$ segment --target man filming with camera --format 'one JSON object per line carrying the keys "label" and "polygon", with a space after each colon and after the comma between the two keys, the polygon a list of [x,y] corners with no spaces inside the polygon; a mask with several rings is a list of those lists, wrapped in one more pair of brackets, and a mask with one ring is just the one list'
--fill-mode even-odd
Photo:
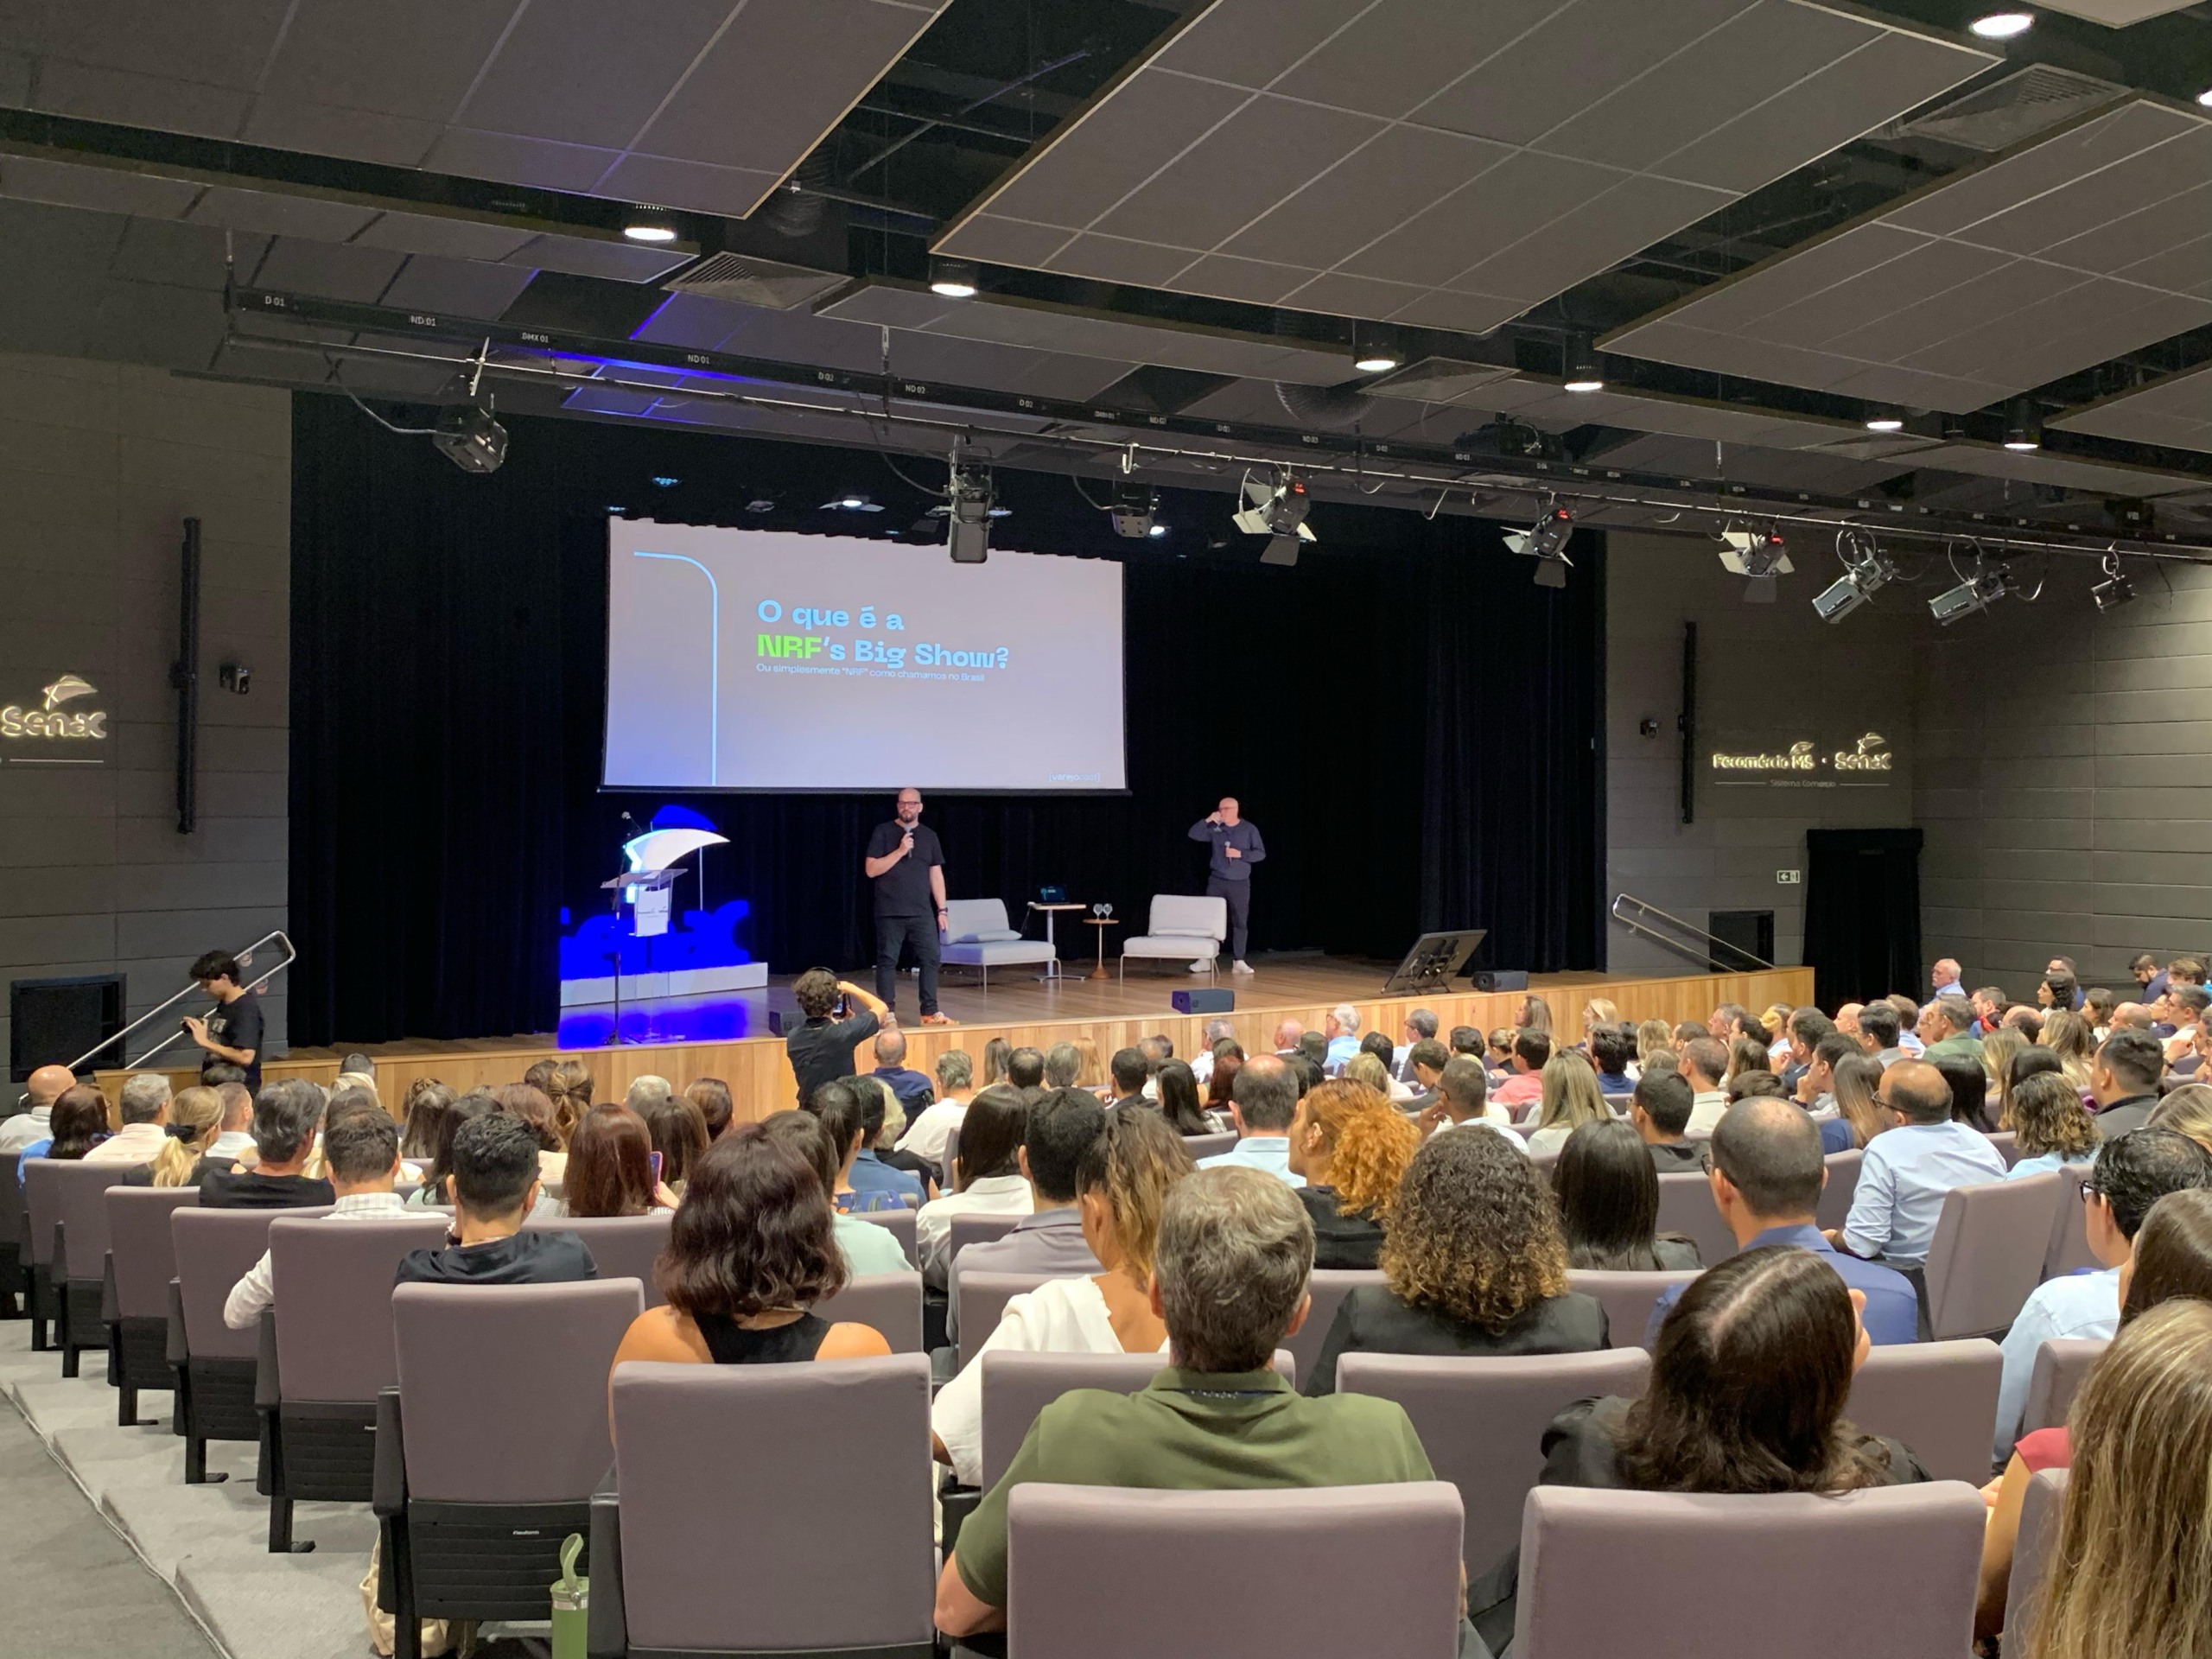
{"label": "man filming with camera", "polygon": [[792,991],[804,1022],[785,1034],[786,1054],[796,1078],[799,1105],[804,1106],[817,1088],[828,1081],[855,1075],[854,1053],[856,1045],[873,1038],[887,1020],[895,1025],[895,1018],[884,1001],[851,982],[841,981],[826,968],[813,968],[798,976]]}

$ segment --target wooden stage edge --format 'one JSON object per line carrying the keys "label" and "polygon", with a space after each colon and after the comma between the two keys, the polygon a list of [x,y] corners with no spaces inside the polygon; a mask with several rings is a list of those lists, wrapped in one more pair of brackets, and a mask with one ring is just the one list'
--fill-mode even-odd
{"label": "wooden stage edge", "polygon": [[[701,1077],[719,1077],[730,1086],[738,1119],[755,1119],[794,1103],[795,1085],[780,1039],[765,1035],[741,1040],[645,1044],[561,1052],[552,1038],[480,1040],[441,1046],[421,1042],[368,1047],[380,1099],[395,1112],[411,1082],[427,1076],[460,1090],[516,1082],[530,1065],[552,1055],[581,1060],[594,1073],[598,1100],[617,1098],[640,1075],[658,1074],[679,1089]],[[1169,992],[1201,982],[1149,976],[1120,988],[1070,979],[1065,993],[1046,993],[1027,983],[986,994],[948,980],[943,996],[948,1011],[963,1022],[950,1028],[907,1025],[908,1065],[928,1071],[940,1053],[959,1047],[977,1057],[993,1037],[1039,1047],[1089,1038],[1103,1058],[1149,1034],[1166,1034],[1179,1057],[1194,1052],[1208,1016],[1176,1014],[1166,1007]],[[1237,1008],[1229,1017],[1247,1053],[1273,1051],[1273,1032],[1287,1017],[1317,1030],[1331,1007],[1345,1001],[1360,1010],[1363,1031],[1381,1028],[1400,1040],[1405,1016],[1416,1007],[1433,1009],[1442,1032],[1459,1024],[1489,1029],[1508,1022],[1517,1010],[1521,993],[1383,997],[1372,994],[1389,968],[1310,957],[1279,966],[1263,960],[1255,980],[1219,982],[1237,992]],[[1718,1004],[1732,1001],[1758,1010],[1777,1002],[1802,1007],[1814,994],[1811,968],[1782,968],[1762,973],[1615,978],[1598,974],[1533,975],[1529,988],[1548,997],[1557,1025],[1579,1035],[1581,1008],[1593,996],[1611,1000],[1624,1020],[1704,1020]],[[339,1072],[339,1057],[324,1051],[266,1062],[264,1081],[298,1076],[328,1086]],[[1046,1006],[1057,994],[1092,1005],[1094,1012],[1055,1014]],[[1027,1005],[1016,1018],[975,1017],[995,1001]],[[99,1073],[105,1092],[116,1098],[125,1072]],[[194,1081],[195,1071],[172,1072],[176,1087]],[[901,1001],[912,1001],[912,980],[901,979]],[[864,1049],[860,1069],[873,1065]]]}

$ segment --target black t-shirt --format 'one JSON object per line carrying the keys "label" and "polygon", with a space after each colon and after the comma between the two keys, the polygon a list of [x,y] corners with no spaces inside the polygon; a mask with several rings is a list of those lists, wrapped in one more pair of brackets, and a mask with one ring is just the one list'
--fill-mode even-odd
{"label": "black t-shirt", "polygon": [[271,1176],[232,1169],[208,1170],[203,1159],[199,1185],[200,1207],[273,1208],[327,1206],[335,1203],[334,1189],[327,1180],[296,1176]]}
{"label": "black t-shirt", "polygon": [[479,1244],[414,1250],[403,1258],[396,1272],[395,1284],[430,1283],[485,1285],[544,1284],[594,1280],[598,1276],[595,1262],[582,1236],[568,1231],[525,1230],[505,1238]]}
{"label": "black t-shirt", "polygon": [[[940,842],[931,829],[918,823],[912,830],[914,842],[912,852],[874,880],[875,913],[881,917],[934,916],[936,906],[928,876],[929,869],[944,863]],[[877,825],[868,844],[867,857],[873,859],[888,855],[898,849],[906,831],[895,820]]]}
{"label": "black t-shirt", "polygon": [[866,1009],[844,1021],[812,1018],[786,1033],[786,1053],[797,1081],[799,1103],[803,1107],[818,1086],[830,1081],[855,1075],[854,1051],[855,1045],[874,1036],[880,1027],[876,1014]]}
{"label": "black t-shirt", "polygon": [[[264,1038],[264,1016],[257,993],[247,992],[226,1004],[219,1003],[207,1018],[207,1033],[211,1039],[228,1048],[252,1051],[255,1058],[245,1069],[245,1086],[257,1093],[261,1086]],[[202,1066],[226,1063],[219,1056],[205,1054]]]}

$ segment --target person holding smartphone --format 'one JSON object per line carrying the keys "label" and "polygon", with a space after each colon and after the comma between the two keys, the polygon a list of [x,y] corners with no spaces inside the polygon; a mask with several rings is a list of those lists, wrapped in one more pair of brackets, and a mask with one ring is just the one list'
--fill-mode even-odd
{"label": "person holding smartphone", "polygon": [[181,1022],[183,1030],[203,1052],[202,1068],[226,1063],[244,1069],[245,1088],[257,1094],[262,1082],[261,1052],[264,1041],[264,1019],[257,993],[244,988],[241,963],[229,951],[213,950],[200,957],[189,972],[203,991],[215,999],[215,1006],[205,1018],[186,1017]]}
{"label": "person holding smartphone", "polygon": [[865,849],[864,871],[873,886],[877,945],[875,969],[876,991],[884,1004],[895,1006],[897,967],[902,945],[911,945],[919,967],[919,1004],[921,1024],[946,1026],[955,1023],[938,1010],[941,934],[947,919],[943,849],[934,832],[919,823],[924,804],[918,789],[909,787],[898,791],[894,819],[877,825]]}
{"label": "person holding smartphone", "polygon": [[793,994],[804,1023],[785,1033],[786,1054],[796,1080],[798,1103],[803,1108],[823,1083],[855,1075],[854,1052],[857,1045],[873,1038],[887,1021],[896,1023],[886,1002],[852,982],[840,980],[827,968],[808,969],[794,982]]}

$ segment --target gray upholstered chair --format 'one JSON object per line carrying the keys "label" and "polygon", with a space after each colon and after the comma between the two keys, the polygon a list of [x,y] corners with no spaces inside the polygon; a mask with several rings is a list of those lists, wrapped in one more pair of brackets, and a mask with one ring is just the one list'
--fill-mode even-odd
{"label": "gray upholstered chair", "polygon": [[1824,1160],[1827,1177],[1815,1209],[1815,1224],[1824,1230],[1840,1230],[1847,1219],[1863,1162],[1864,1149],[1854,1147],[1827,1154]]}
{"label": "gray upholstered chair", "polygon": [[2021,1435],[2066,1423],[2073,1400],[2092,1367],[2109,1346],[2109,1338],[2055,1338],[2042,1343],[2034,1359],[2020,1428]]}
{"label": "gray upholstered chair", "polygon": [[104,1313],[110,1335],[110,1381],[118,1389],[118,1422],[124,1427],[137,1424],[139,1389],[172,1390],[176,1378],[167,1359],[171,1281],[176,1272],[170,1217],[176,1209],[198,1205],[196,1187],[158,1188],[115,1185],[105,1191],[109,1243]]}
{"label": "gray upholstered chair", "polygon": [[1859,1429],[1891,1437],[1908,1446],[1937,1480],[1963,1480],[1980,1486],[1989,1479],[2003,1360],[2000,1348],[1985,1338],[1874,1346],[1853,1380],[1845,1414]]}
{"label": "gray upholstered chair", "polygon": [[1042,939],[1029,939],[1010,925],[1006,906],[1001,899],[947,899],[947,921],[942,931],[941,962],[944,966],[972,966],[978,969],[984,990],[988,990],[988,969],[1049,964],[1056,959],[1056,946]]}
{"label": "gray upholstered chair", "polygon": [[54,1315],[54,1342],[61,1354],[61,1376],[78,1376],[83,1351],[106,1349],[108,1338],[101,1318],[108,1240],[105,1192],[128,1174],[127,1166],[34,1159],[26,1170],[25,1196],[31,1224],[35,1262],[45,1274]]}
{"label": "gray upholstered chair", "polygon": [[1698,1277],[1701,1269],[1643,1272],[1590,1269],[1569,1269],[1568,1288],[1596,1298],[1606,1312],[1610,1342],[1616,1348],[1643,1346],[1654,1307],[1662,1295],[1670,1287],[1686,1286]]}
{"label": "gray upholstered chair", "polygon": [[[1986,1510],[1977,1490],[1963,1483],[1940,1482],[1827,1495],[1718,1496],[1540,1486],[1529,1494],[1522,1532],[1514,1659],[1589,1659],[1592,1655],[1633,1654],[1662,1659],[1757,1654],[1762,1659],[1958,1659],[1969,1649]],[[1738,1593],[1683,1596],[1680,1586],[1707,1580],[1719,1561]]]}
{"label": "gray upholstered chair", "polygon": [[1163,961],[1185,964],[1203,961],[1209,963],[1209,980],[1214,976],[1216,962],[1229,931],[1226,899],[1217,896],[1158,894],[1152,898],[1146,932],[1123,940],[1118,969],[1124,983],[1129,959]]}
{"label": "gray upholstered chair", "polygon": [[1704,1265],[1711,1268],[1737,1253],[1738,1247],[1714,1205],[1709,1179],[1700,1171],[1660,1173],[1657,1225],[1659,1232],[1686,1235],[1696,1243]]}
{"label": "gray upholstered chair", "polygon": [[[589,1530],[588,1504],[613,1455],[607,1414],[607,1377],[618,1344],[644,1306],[639,1282],[627,1275],[582,1282],[518,1286],[402,1285],[391,1296],[397,1382],[379,1395],[373,1500],[381,1533],[379,1605],[396,1618],[395,1659],[416,1659],[421,1619],[532,1620],[545,1617],[564,1539]],[[518,1386],[486,1386],[490,1379],[507,1379]]]}
{"label": "gray upholstered chair", "polygon": [[1225,1154],[1233,1149],[1239,1137],[1233,1130],[1205,1135],[1186,1136],[1184,1140],[1184,1147],[1193,1161]]}
{"label": "gray upholstered chair", "polygon": [[2057,1542],[2070,1473],[2067,1469],[2044,1469],[2034,1474],[2024,1496],[2008,1585],[2004,1624],[2005,1652],[2018,1659],[2035,1659],[2027,1637],[2033,1626],[2037,1603],[2045,1590]]}
{"label": "gray upholstered chair", "polygon": [[[1460,1498],[1452,1484],[1441,1482],[1266,1491],[1156,1491],[1025,1483],[1008,1495],[1008,1616],[1009,1659],[1105,1659],[1123,1655],[1266,1656],[1270,1659],[1456,1659],[1459,1640]],[[1286,1594],[1291,1585],[1326,1586],[1326,1594]]]}
{"label": "gray upholstered chair", "polygon": [[1923,1270],[1929,1335],[1936,1340],[1976,1335],[2002,1335],[2040,1281],[2053,1230],[2061,1175],[2051,1173],[1955,1188],[1946,1194]]}
{"label": "gray upholstered chair", "polygon": [[373,1496],[374,1436],[378,1395],[397,1381],[391,1307],[397,1267],[408,1252],[444,1244],[448,1218],[435,1211],[423,1217],[360,1218],[338,1222],[283,1213],[268,1230],[275,1307],[262,1315],[255,1402],[264,1426],[263,1486],[270,1501],[269,1550],[293,1554],[292,1516],[296,1499],[369,1503]]}
{"label": "gray upholstered chair", "polygon": [[632,1654],[836,1653],[839,1659],[926,1659],[931,1650],[935,1571],[928,1459],[930,1377],[927,1357],[912,1352],[865,1359],[751,1366],[626,1363],[613,1375],[615,1487],[593,1496],[589,1654],[595,1659]]}
{"label": "gray upholstered chair", "polygon": [[15,1318],[28,1291],[27,1262],[23,1249],[27,1218],[21,1181],[18,1177],[20,1154],[15,1148],[0,1152],[0,1317]]}
{"label": "gray upholstered chair", "polygon": [[255,1404],[259,1338],[256,1330],[233,1331],[224,1323],[224,1309],[231,1290],[265,1253],[270,1224],[281,1217],[321,1216],[324,1211],[181,1207],[169,1217],[176,1276],[172,1284],[167,1358],[176,1378],[175,1428],[186,1443],[184,1480],[188,1484],[219,1483],[226,1475],[207,1476],[206,1452],[208,1440],[257,1441],[262,1431]]}
{"label": "gray upholstered chair", "polygon": [[949,1230],[949,1255],[956,1255],[970,1243],[990,1242],[1002,1237],[1027,1216],[1022,1214],[957,1213],[951,1218]]}
{"label": "gray upholstered chair", "polygon": [[2052,1173],[2058,1188],[2050,1239],[2043,1267],[2044,1279],[2060,1277],[2103,1266],[2089,1249],[2087,1235],[2085,1182],[2088,1171],[2063,1166]]}
{"label": "gray upholstered chair", "polygon": [[524,1224],[525,1230],[570,1231],[581,1236],[591,1251],[601,1280],[637,1278],[647,1308],[662,1305],[664,1300],[654,1282],[653,1266],[667,1243],[673,1211],[656,1209],[641,1217],[551,1218],[540,1222]]}
{"label": "gray upholstered chair", "polygon": [[1594,1395],[1639,1396],[1644,1390],[1651,1358],[1642,1348],[1626,1346],[1582,1354],[1450,1357],[1361,1352],[1346,1353],[1338,1360],[1338,1391],[1373,1395],[1397,1402],[1411,1419],[1439,1478],[1458,1488],[1465,1507],[1465,1560],[1471,1577],[1490,1568],[1519,1538],[1523,1501],[1543,1467],[1541,1436],[1555,1416],[1578,1400]]}
{"label": "gray upholstered chair", "polygon": [[858,1212],[858,1218],[872,1224],[883,1227],[898,1240],[910,1266],[919,1268],[918,1240],[917,1211],[902,1207],[896,1209]]}
{"label": "gray upholstered chair", "polygon": [[1044,1272],[963,1272],[959,1275],[958,1363],[964,1368],[996,1329],[1008,1301],[1064,1274]]}
{"label": "gray upholstered chair", "polygon": [[1299,1377],[1312,1376],[1329,1331],[1347,1294],[1361,1286],[1383,1287],[1388,1281],[1378,1269],[1314,1269],[1308,1282],[1311,1307],[1301,1328],[1286,1338],[1283,1344],[1294,1357]]}
{"label": "gray upholstered chair", "polygon": [[1986,1137],[1993,1147],[2004,1156],[2008,1168],[2017,1165],[2023,1155],[2018,1146],[2016,1132],[2012,1131],[1988,1132]]}
{"label": "gray upholstered chair", "polygon": [[848,1321],[866,1325],[880,1332],[896,1354],[922,1353],[922,1280],[918,1272],[855,1276],[839,1294],[815,1306],[811,1312],[830,1322]]}

